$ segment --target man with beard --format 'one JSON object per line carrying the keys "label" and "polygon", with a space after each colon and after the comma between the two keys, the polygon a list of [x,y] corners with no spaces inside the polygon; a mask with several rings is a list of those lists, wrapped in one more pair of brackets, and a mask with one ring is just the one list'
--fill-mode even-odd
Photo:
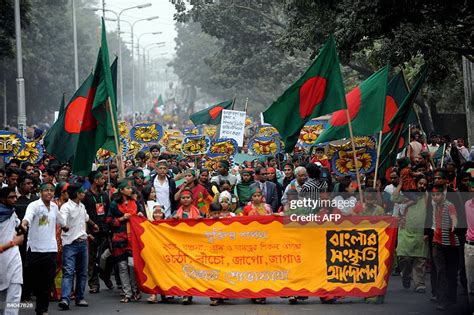
{"label": "man with beard", "polygon": [[40,199],[33,202],[28,206],[22,224],[23,229],[28,230],[27,254],[25,267],[29,278],[32,279],[32,290],[36,297],[36,306],[35,310],[37,314],[43,314],[48,312],[50,290],[53,284],[56,267],[57,250],[58,252],[56,237],[56,224],[60,224],[64,232],[69,230],[61,216],[57,205],[52,202],[54,194],[55,186],[51,184],[43,184],[40,188]]}
{"label": "man with beard", "polygon": [[[108,247],[108,241],[107,237],[108,229],[106,223],[107,214],[109,209],[110,201],[107,193],[103,190],[106,180],[100,171],[92,171],[88,177],[92,187],[87,192],[83,201],[85,208],[90,219],[97,224],[99,228],[98,232],[89,231],[91,236],[89,240],[88,282],[90,293],[98,293],[100,288],[98,264],[99,266],[99,260],[103,250]],[[110,275],[112,270],[112,264],[109,263],[100,275],[109,290],[114,287],[110,279]]]}
{"label": "man with beard", "polygon": [[6,173],[6,183],[8,187],[15,189],[17,185],[17,182],[21,172],[21,170],[17,168],[7,168]]}

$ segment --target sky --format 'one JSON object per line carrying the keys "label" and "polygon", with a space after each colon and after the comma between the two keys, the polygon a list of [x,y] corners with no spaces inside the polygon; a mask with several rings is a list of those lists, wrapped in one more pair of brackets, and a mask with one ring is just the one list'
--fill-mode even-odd
{"label": "sky", "polygon": [[[150,51],[151,57],[160,57],[171,58],[175,51],[175,43],[174,39],[176,36],[175,23],[173,16],[175,9],[169,0],[105,0],[105,7],[118,13],[123,9],[146,3],[152,3],[152,6],[141,9],[134,9],[125,11],[121,16],[121,21],[133,22],[144,18],[158,16],[158,19],[150,21],[142,21],[135,24],[134,29],[134,33],[138,35],[151,32],[162,32],[162,34],[154,35],[151,34],[143,35],[140,40],[140,47],[159,42],[166,42],[166,46],[162,48],[156,48]],[[107,21],[107,30],[117,29],[117,22]],[[121,22],[121,31],[130,32],[130,26],[125,22]],[[127,41],[131,41],[131,34],[122,34],[122,40]],[[111,18],[116,18],[115,14],[106,11],[106,17]],[[98,7],[102,8],[102,0],[98,0]],[[102,15],[102,11],[97,11],[97,14]]]}

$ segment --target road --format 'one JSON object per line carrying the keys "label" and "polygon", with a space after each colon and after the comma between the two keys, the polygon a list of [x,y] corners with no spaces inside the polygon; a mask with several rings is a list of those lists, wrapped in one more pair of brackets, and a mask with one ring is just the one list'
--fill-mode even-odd
{"label": "road", "polygon": [[[230,299],[223,305],[213,307],[209,306],[209,298],[194,297],[194,304],[187,306],[181,305],[178,299],[168,304],[157,304],[151,305],[146,303],[147,295],[144,295],[142,301],[125,304],[120,304],[119,290],[103,290],[98,294],[85,294],[90,305],[88,308],[78,308],[73,305],[69,311],[65,312],[58,309],[57,302],[51,302],[48,314],[72,314],[76,315],[89,314],[97,315],[108,314],[158,314],[162,315],[169,314],[175,315],[222,314],[236,315],[253,314],[263,315],[270,314],[338,314],[363,315],[378,314],[391,315],[408,314],[412,315],[421,314],[470,314],[466,295],[459,295],[457,305],[450,309],[442,312],[435,309],[437,304],[430,302],[430,293],[421,294],[402,288],[400,277],[391,277],[388,292],[385,299],[385,303],[380,305],[366,305],[362,299],[347,298],[339,301],[333,305],[322,305],[318,298],[311,298],[296,305],[289,305],[287,299],[270,298],[265,305],[256,305],[251,303],[249,299]],[[32,310],[19,312],[26,315],[35,314]]]}

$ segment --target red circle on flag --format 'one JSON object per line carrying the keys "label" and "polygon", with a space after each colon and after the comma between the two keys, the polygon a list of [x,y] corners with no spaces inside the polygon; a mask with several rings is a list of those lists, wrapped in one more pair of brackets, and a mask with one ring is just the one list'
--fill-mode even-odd
{"label": "red circle on flag", "polygon": [[395,114],[398,109],[398,107],[395,101],[392,96],[388,95],[386,97],[386,103],[384,117],[384,122],[383,129],[382,133],[384,134],[389,132],[390,130],[389,121],[393,118]]}
{"label": "red circle on flag", "polygon": [[86,97],[80,96],[74,99],[67,107],[65,116],[64,127],[65,131],[69,133],[79,133],[82,131],[90,131],[96,129],[96,121],[91,112],[92,104],[88,106]]}
{"label": "red circle on flag", "polygon": [[[349,114],[351,121],[356,117],[359,112],[361,104],[361,96],[360,87],[356,87],[350,92],[346,95],[346,99],[347,107],[349,111]],[[342,126],[348,123],[346,111],[344,110],[340,110],[335,112],[334,112],[331,118],[330,122],[332,126]]]}
{"label": "red circle on flag", "polygon": [[212,119],[216,119],[222,111],[223,109],[223,107],[219,106],[217,106],[209,110],[209,114]]}
{"label": "red circle on flag", "polygon": [[300,117],[304,119],[309,116],[313,113],[315,107],[324,99],[326,87],[326,79],[320,76],[316,76],[306,80],[300,89],[299,94],[300,98],[299,109]]}

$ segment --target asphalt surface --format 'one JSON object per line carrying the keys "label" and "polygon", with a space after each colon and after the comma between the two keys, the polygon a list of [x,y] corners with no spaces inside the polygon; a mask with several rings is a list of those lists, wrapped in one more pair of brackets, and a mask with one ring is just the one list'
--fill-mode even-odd
{"label": "asphalt surface", "polygon": [[[187,306],[181,305],[179,297],[167,304],[147,304],[146,299],[148,295],[144,294],[141,301],[124,304],[119,303],[120,298],[118,289],[103,289],[97,294],[86,293],[86,299],[91,306],[84,308],[77,307],[72,303],[70,311],[60,311],[57,302],[51,302],[48,314],[76,315],[89,314],[97,315],[108,314],[174,314],[192,315],[205,314],[256,314],[260,315],[273,314],[348,314],[352,315],[361,314],[381,314],[385,315],[396,314],[474,314],[469,308],[466,295],[458,295],[458,304],[445,311],[436,310],[436,304],[430,301],[430,291],[429,280],[427,276],[428,291],[423,294],[414,292],[410,289],[403,289],[401,282],[401,278],[393,276],[390,281],[388,291],[383,304],[376,305],[366,304],[363,299],[348,298],[337,301],[334,305],[321,304],[318,298],[312,297],[295,305],[289,305],[287,299],[275,298],[269,298],[265,305],[252,304],[250,299],[230,299],[223,305],[213,307],[209,305],[209,298],[195,297],[192,305]],[[22,310],[19,314],[34,314],[34,310]]]}

